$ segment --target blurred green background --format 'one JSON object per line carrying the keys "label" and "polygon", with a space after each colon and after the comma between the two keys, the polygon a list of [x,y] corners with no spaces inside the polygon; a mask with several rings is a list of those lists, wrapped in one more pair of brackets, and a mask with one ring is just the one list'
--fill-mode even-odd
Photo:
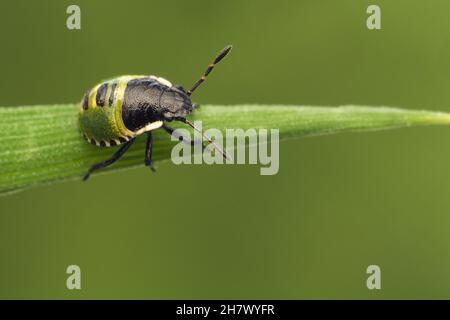
{"label": "blurred green background", "polygon": [[[160,164],[155,175],[143,167],[95,177],[87,183],[76,181],[41,187],[0,198],[0,298],[79,298],[198,299],[228,298],[283,299],[318,298],[450,298],[450,127],[428,127],[370,133],[344,134],[283,142],[280,146],[280,170],[277,176],[259,176],[259,166],[176,166],[168,162]],[[216,52],[230,42],[235,49],[196,96],[195,102],[218,104],[263,103],[325,105],[357,104],[397,106],[415,109],[450,111],[450,4],[447,0],[345,1],[266,1],[155,1],[21,1],[1,1],[0,39],[1,91],[0,106],[75,102],[80,100],[85,90],[100,80],[122,74],[157,74],[187,87],[195,81]],[[66,290],[66,267],[74,263],[82,267],[82,290]],[[366,27],[367,5],[379,4],[382,11],[382,31],[369,31]],[[81,6],[82,30],[66,30],[66,7],[72,3]],[[382,290],[366,289],[366,268],[373,263],[382,267]]]}

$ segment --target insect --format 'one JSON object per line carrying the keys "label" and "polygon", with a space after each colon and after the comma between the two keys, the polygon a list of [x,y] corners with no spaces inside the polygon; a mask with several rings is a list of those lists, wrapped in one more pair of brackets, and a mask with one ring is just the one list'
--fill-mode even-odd
{"label": "insect", "polygon": [[[91,173],[108,166],[119,160],[133,144],[136,137],[146,133],[147,137],[144,164],[154,171],[152,163],[152,148],[153,144],[152,131],[161,128],[171,135],[174,130],[166,124],[172,121],[180,121],[188,125],[201,134],[206,141],[213,144],[216,149],[227,159],[226,153],[190,121],[186,118],[198,105],[192,103],[191,98],[192,93],[204,82],[213,69],[231,50],[232,46],[227,46],[219,53],[203,74],[187,92],[180,86],[174,86],[166,79],[152,75],[148,76],[121,76],[98,84],[86,93],[82,100],[79,115],[79,124],[81,132],[85,139],[92,144],[101,147],[110,147],[120,145],[120,147],[109,159],[92,165],[83,178],[84,181],[88,179]],[[185,137],[178,138],[193,145],[194,141],[189,142]]]}

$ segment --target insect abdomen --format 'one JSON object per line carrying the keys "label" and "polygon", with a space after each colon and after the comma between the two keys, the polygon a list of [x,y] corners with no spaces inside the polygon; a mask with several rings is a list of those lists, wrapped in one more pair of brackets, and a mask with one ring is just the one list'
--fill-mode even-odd
{"label": "insect abdomen", "polygon": [[80,128],[86,140],[95,145],[103,147],[115,146],[124,143],[133,137],[133,132],[127,129],[123,123],[121,109],[122,111],[123,98],[126,86],[131,77],[120,77],[99,84],[85,94],[82,101],[79,116],[79,122]]}

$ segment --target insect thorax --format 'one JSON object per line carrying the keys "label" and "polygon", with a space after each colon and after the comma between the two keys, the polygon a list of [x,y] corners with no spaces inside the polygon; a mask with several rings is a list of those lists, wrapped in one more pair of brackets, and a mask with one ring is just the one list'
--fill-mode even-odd
{"label": "insect thorax", "polygon": [[127,85],[124,95],[122,110],[122,116],[125,126],[132,131],[136,131],[142,128],[152,122],[159,121],[167,121],[178,120],[186,117],[192,110],[192,104],[189,96],[181,90],[175,87],[167,85],[148,76],[147,78],[142,78],[130,80]]}

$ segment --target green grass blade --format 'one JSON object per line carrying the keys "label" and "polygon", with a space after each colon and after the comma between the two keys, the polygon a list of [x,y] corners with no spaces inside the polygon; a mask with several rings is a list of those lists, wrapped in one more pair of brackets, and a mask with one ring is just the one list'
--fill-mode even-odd
{"label": "green grass blade", "polygon": [[[80,179],[91,164],[104,160],[115,152],[116,148],[98,148],[87,143],[80,135],[77,124],[78,105],[68,104],[64,105],[45,105],[0,108],[0,195],[31,186],[51,183],[71,179]],[[439,125],[450,124],[450,114],[437,112],[404,110],[395,108],[354,106],[334,107],[311,107],[263,105],[238,105],[234,106],[203,106],[194,113],[190,120],[202,119],[204,129],[215,128],[222,130],[229,128],[274,128],[279,129],[281,139],[336,133],[347,131],[374,130],[422,125]],[[145,138],[141,137],[121,160],[104,171],[110,171],[143,164],[143,158]],[[161,130],[156,130],[154,138],[154,161],[169,160],[173,143],[167,134]]]}

